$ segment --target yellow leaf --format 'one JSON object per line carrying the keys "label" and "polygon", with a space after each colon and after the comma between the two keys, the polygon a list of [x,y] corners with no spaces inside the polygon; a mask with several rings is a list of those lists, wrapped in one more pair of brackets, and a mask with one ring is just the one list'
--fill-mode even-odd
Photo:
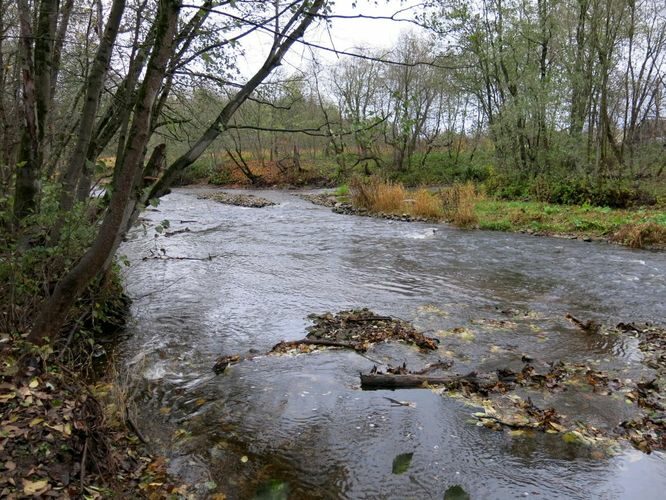
{"label": "yellow leaf", "polygon": [[9,394],[0,395],[0,402],[5,402],[16,397],[16,393],[7,393]]}
{"label": "yellow leaf", "polygon": [[29,383],[29,387],[32,389],[37,388],[39,385],[39,380],[36,378],[35,378]]}
{"label": "yellow leaf", "polygon": [[67,423],[69,424],[50,425],[46,424],[46,426],[52,429],[62,433],[67,436],[70,436],[72,431],[71,430],[71,424]]}
{"label": "yellow leaf", "polygon": [[248,458],[248,457],[244,455],[244,456],[241,457],[240,461],[243,463],[247,463],[249,459]]}
{"label": "yellow leaf", "polygon": [[552,429],[557,432],[566,432],[567,430],[567,428],[559,424],[554,422],[550,422],[549,424]]}
{"label": "yellow leaf", "polygon": [[23,479],[23,490],[24,494],[29,495],[33,495],[43,490],[50,485],[49,484],[48,480],[28,481],[30,480]]}
{"label": "yellow leaf", "polygon": [[45,421],[41,418],[34,418],[29,424],[30,427],[33,427]]}

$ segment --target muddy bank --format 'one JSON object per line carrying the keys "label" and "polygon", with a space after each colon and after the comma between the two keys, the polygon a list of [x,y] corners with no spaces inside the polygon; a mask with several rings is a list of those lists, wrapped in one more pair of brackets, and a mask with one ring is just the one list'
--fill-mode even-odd
{"label": "muddy bank", "polygon": [[264,198],[249,194],[241,194],[222,192],[215,192],[211,193],[207,193],[199,195],[198,198],[212,200],[223,204],[251,208],[262,208],[276,205],[276,203]]}

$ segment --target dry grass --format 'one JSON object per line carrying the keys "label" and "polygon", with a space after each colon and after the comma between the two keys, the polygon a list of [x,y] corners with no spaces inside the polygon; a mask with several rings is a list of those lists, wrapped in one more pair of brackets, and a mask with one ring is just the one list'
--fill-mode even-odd
{"label": "dry grass", "polygon": [[666,227],[654,222],[646,222],[637,224],[625,224],[616,231],[611,238],[614,241],[633,248],[643,248],[647,246],[666,246]]}
{"label": "dry grass", "polygon": [[442,203],[441,199],[426,189],[419,189],[414,195],[414,200],[410,210],[413,216],[422,217],[432,219],[437,219],[443,217]]}
{"label": "dry grass", "polygon": [[445,216],[455,225],[459,227],[472,227],[478,224],[478,217],[475,211],[475,206],[481,197],[472,181],[464,184],[455,184],[449,187],[442,188],[439,193],[442,200]]}
{"label": "dry grass", "polygon": [[361,207],[373,212],[396,213],[400,212],[404,209],[405,193],[405,189],[401,184],[397,184],[390,182],[385,182],[378,178],[372,178],[365,180],[354,178],[349,185],[350,195],[354,206]]}
{"label": "dry grass", "polygon": [[400,184],[388,183],[380,183],[373,199],[373,209],[379,212],[391,213],[402,212],[403,207],[406,196],[404,187]]}

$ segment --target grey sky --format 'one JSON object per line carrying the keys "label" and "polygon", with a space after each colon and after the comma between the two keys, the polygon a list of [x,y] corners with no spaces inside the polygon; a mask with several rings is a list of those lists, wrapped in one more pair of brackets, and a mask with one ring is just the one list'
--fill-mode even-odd
{"label": "grey sky", "polygon": [[[307,41],[330,48],[345,51],[361,46],[380,48],[391,48],[402,32],[420,29],[411,23],[377,19],[338,19],[332,19],[332,26],[328,29],[323,23],[308,31],[305,38]],[[402,2],[397,0],[379,0],[376,6],[374,1],[358,0],[356,9],[352,7],[353,0],[336,0],[332,15],[354,16],[360,14],[374,16],[390,16],[402,10],[398,17],[410,20],[418,10],[419,1]],[[248,74],[253,71],[262,63],[271,41],[269,34],[259,34],[249,37],[244,43],[246,54],[241,63],[243,73]],[[303,68],[311,59],[311,50],[301,44],[295,44],[283,63],[288,72],[297,68]],[[316,49],[316,56],[320,61],[334,62],[338,57],[335,53]]]}

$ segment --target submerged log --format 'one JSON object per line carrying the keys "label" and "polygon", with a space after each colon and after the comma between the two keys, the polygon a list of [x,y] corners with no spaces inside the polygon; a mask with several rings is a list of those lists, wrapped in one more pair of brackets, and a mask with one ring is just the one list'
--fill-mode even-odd
{"label": "submerged log", "polygon": [[461,383],[478,383],[477,372],[472,372],[466,375],[438,376],[411,374],[390,375],[392,374],[361,374],[361,388],[366,390],[381,389],[416,388],[424,388],[428,385],[457,385]]}

